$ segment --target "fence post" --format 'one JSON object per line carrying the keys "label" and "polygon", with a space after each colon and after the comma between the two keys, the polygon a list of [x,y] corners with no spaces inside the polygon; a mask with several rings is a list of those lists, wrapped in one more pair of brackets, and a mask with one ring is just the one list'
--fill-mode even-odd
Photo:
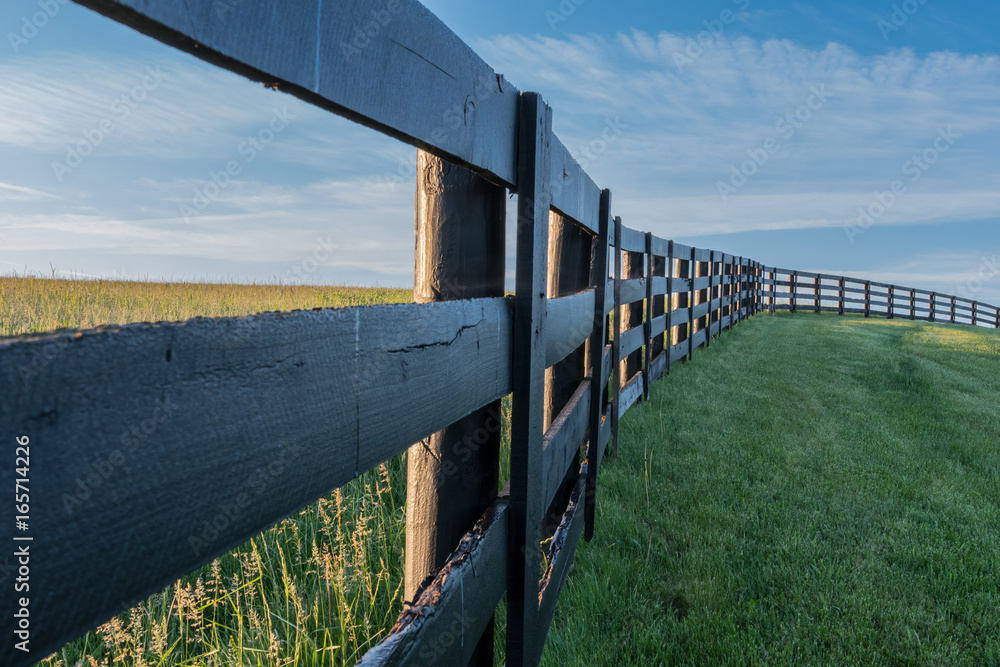
{"label": "fence post", "polygon": [[864,286],[864,317],[868,318],[870,314],[871,299],[870,288],[870,281],[865,281]]}
{"label": "fence post", "polygon": [[929,303],[930,312],[929,313],[929,322],[936,322],[936,293],[932,292],[930,296]]}
{"label": "fence post", "polygon": [[620,346],[623,317],[621,299],[622,264],[623,256],[621,247],[622,231],[621,217],[614,217],[615,240],[614,311],[613,338],[612,345],[613,349],[612,356],[613,377],[612,388],[613,393],[612,402],[612,460],[617,459],[618,445],[618,430],[620,395],[623,384],[620,360]]}
{"label": "fence post", "polygon": [[550,172],[551,168],[551,110],[537,93],[522,93],[519,104],[517,231],[515,311],[513,330],[513,349],[509,527],[508,534],[508,583],[507,664],[512,666],[535,665],[543,651],[538,622],[541,519],[545,509],[542,505],[542,485],[546,328],[549,213],[551,206]]}
{"label": "fence post", "polygon": [[760,290],[760,270],[758,262],[753,261],[753,274],[754,278],[753,283],[754,290],[753,291],[753,301],[752,314],[756,315],[760,308],[760,301],[761,297]]}
{"label": "fence post", "polygon": [[645,350],[645,362],[643,366],[643,399],[648,401],[649,397],[651,379],[650,370],[653,358],[652,321],[658,314],[662,314],[662,306],[658,309],[661,311],[657,314],[657,309],[653,302],[652,287],[654,271],[656,269],[652,252],[652,235],[649,231],[645,233],[646,300],[644,328]]}
{"label": "fence post", "polygon": [[915,312],[916,299],[915,298],[915,289],[909,289],[910,295],[910,320],[915,320],[916,317]]}
{"label": "fence post", "polygon": [[[726,279],[724,290],[726,299],[723,310],[724,316],[728,318],[728,327],[731,328],[734,324],[734,310],[733,306],[734,298],[734,275],[735,257],[730,257],[729,263],[724,265],[723,274]],[[725,254],[723,260],[725,263]]]}
{"label": "fence post", "polygon": [[956,299],[953,295],[950,298],[950,322],[955,324],[956,320]]}
{"label": "fence post", "polygon": [[742,298],[742,268],[744,259],[741,255],[739,258],[734,258],[733,277],[733,284],[732,288],[733,294],[733,304],[731,308],[731,314],[733,323],[737,322],[742,320],[741,314]]}
{"label": "fence post", "polygon": [[708,311],[706,317],[706,328],[707,332],[705,346],[707,350],[710,347],[712,335],[713,323],[713,318],[714,312],[712,307],[712,303],[714,295],[714,265],[715,251],[709,251],[709,258],[706,264],[707,268],[707,276],[709,279],[709,285],[706,292],[708,307]]}
{"label": "fence post", "polygon": [[888,300],[889,304],[888,309],[888,319],[894,319],[895,297],[895,285],[890,285],[888,289]]}
{"label": "fence post", "polygon": [[[593,278],[595,293],[595,310],[594,329],[590,344],[590,357],[592,372],[590,434],[588,452],[588,466],[587,489],[585,500],[585,526],[584,539],[589,542],[593,538],[595,526],[597,483],[599,469],[598,462],[604,453],[598,450],[601,446],[602,420],[607,402],[608,378],[603,376],[604,358],[608,337],[608,316],[605,308],[608,277],[608,261],[610,228],[611,190],[604,190],[601,194],[599,220],[599,232],[594,249],[593,266]],[[606,427],[611,428],[610,418]]]}
{"label": "fence post", "polygon": [[845,296],[846,298],[845,290],[846,284],[845,277],[841,276],[838,280],[838,315],[845,315]]}
{"label": "fence post", "polygon": [[762,284],[763,274],[762,265],[756,261],[754,262],[755,274],[754,314],[756,314],[763,309],[763,295]]}
{"label": "fence post", "polygon": [[774,314],[776,311],[776,304],[777,274],[776,267],[771,267],[770,272],[770,278],[771,282],[770,289],[770,301],[769,305],[770,309],[770,314]]}
{"label": "fence post", "polygon": [[666,356],[665,373],[669,375],[671,368],[672,349],[674,344],[674,335],[673,328],[672,313],[675,307],[673,294],[675,269],[674,250],[674,241],[668,240],[668,254],[665,264],[665,270],[667,281],[667,291],[663,302],[666,316],[665,343]]}
{"label": "fence post", "polygon": [[[408,455],[404,600],[414,601],[425,582],[434,575],[497,496],[501,426],[500,401],[475,412],[410,448]],[[416,251],[414,301],[422,303],[504,296],[506,190],[465,169],[419,150],[417,160]],[[482,636],[470,665],[492,665],[494,634],[492,621]],[[471,456],[467,450],[456,447],[472,436],[480,446]]]}
{"label": "fence post", "polygon": [[817,314],[821,313],[821,281],[818,275],[814,279],[814,307]]}
{"label": "fence post", "polygon": [[971,318],[973,326],[977,326],[978,322],[978,303],[974,300],[971,305]]}
{"label": "fence post", "polygon": [[695,327],[694,308],[696,299],[695,280],[697,273],[696,250],[693,246],[690,251],[690,256],[688,272],[688,276],[690,283],[688,299],[688,310],[689,314],[688,321],[688,361],[693,360],[693,345],[695,334]]}
{"label": "fence post", "polygon": [[795,314],[797,307],[797,298],[798,276],[798,271],[793,271],[790,277],[792,285],[791,294],[791,312]]}

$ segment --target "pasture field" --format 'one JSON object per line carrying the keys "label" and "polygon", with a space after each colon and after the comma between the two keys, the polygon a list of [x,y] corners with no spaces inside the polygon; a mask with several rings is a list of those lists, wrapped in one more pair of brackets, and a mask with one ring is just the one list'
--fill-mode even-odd
{"label": "pasture field", "polygon": [[[1000,665],[1000,333],[986,329],[810,314],[760,315],[736,326],[652,388],[652,397],[622,419],[620,458],[602,466],[596,540],[580,547],[547,642],[543,664]],[[406,455],[384,464],[121,615],[42,662],[46,666],[351,665],[393,625],[401,606]],[[171,284],[0,278],[0,335],[128,322],[409,301],[409,290],[241,285]],[[502,664],[503,605],[498,613],[497,664]]]}

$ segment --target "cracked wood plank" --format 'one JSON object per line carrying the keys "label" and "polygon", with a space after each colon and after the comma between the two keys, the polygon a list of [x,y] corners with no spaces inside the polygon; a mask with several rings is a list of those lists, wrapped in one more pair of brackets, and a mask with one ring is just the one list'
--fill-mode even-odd
{"label": "cracked wood plank", "polygon": [[478,639],[491,618],[507,586],[507,538],[508,520],[507,505],[501,502],[494,505],[464,538],[435,578],[422,592],[414,604],[405,609],[386,638],[368,652],[358,663],[359,667],[447,664],[464,665],[468,663]]}
{"label": "cracked wood plank", "polygon": [[589,466],[585,463],[581,468],[578,479],[566,510],[549,546],[548,557],[549,564],[540,584],[539,603],[539,628],[543,636],[547,635],[562,588],[575,557],[575,551],[584,528],[584,513],[579,511],[580,505],[584,498]]}
{"label": "cracked wood plank", "polygon": [[273,0],[269,2],[221,2],[213,0],[75,0],[82,5],[199,58],[298,97],[306,101],[473,170],[511,188],[516,183],[517,115],[519,91],[490,67],[433,14],[416,0],[388,0],[381,4],[311,0]]}
{"label": "cracked wood plank", "polygon": [[[265,314],[244,318],[196,319],[178,323],[141,324],[0,340],[0,436],[28,435],[32,444],[33,535],[32,656],[45,655],[311,502],[463,416],[511,392],[512,323],[509,301],[499,298],[459,302]],[[12,642],[0,646],[0,664],[15,664]],[[0,485],[13,486],[13,470],[0,466]],[[11,618],[0,623],[5,632],[13,631]]]}

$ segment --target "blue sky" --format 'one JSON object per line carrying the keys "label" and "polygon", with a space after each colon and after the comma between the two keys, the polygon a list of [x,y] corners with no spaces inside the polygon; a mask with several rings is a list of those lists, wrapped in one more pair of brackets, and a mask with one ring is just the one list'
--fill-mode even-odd
{"label": "blue sky", "polygon": [[[810,3],[721,0],[698,3],[589,0],[535,1],[427,0],[425,4],[496,69],[522,90],[538,90],[554,108],[555,130],[601,186],[613,189],[616,211],[628,225],[689,243],[753,257],[770,265],[862,276],[1000,303],[1000,4],[930,0]],[[413,149],[195,59],[63,0],[4,0],[0,16],[0,272],[165,279],[412,285]],[[610,122],[622,130],[600,155],[589,147]],[[30,20],[46,7],[52,15],[35,31]]]}

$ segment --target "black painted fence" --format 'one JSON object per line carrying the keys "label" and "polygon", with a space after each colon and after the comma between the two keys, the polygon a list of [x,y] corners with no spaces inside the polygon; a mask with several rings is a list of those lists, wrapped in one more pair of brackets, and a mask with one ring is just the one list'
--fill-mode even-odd
{"label": "black painted fence", "polygon": [[[764,309],[814,310],[1000,326],[998,308],[948,296],[853,279],[768,268],[748,258],[687,246],[631,229],[614,215],[610,191],[598,189],[551,130],[551,111],[537,94],[517,92],[416,1],[333,3],[310,0],[220,4],[215,0],[80,0],[83,4],[188,52],[380,130],[509,188],[518,195],[516,294],[511,298],[300,312],[111,327],[0,340],[0,423],[6,443],[21,435],[31,440],[30,523],[17,544],[30,545],[30,655],[16,650],[12,594],[5,594],[0,664],[29,665],[320,497],[478,409],[513,395],[510,491],[486,512],[419,598],[405,608],[394,630],[362,659],[364,665],[467,664],[503,593],[508,595],[507,664],[537,664],[578,541],[593,535],[598,475],[605,453],[616,454],[618,422],[670,368],[728,328]],[[550,224],[570,225],[590,240],[591,256],[578,270],[588,289],[550,299]],[[545,370],[584,350],[572,395],[544,429]],[[282,464],[280,483],[260,485],[248,496],[246,479],[272,461]],[[543,527],[543,516],[569,480],[571,490],[551,529]],[[359,53],[340,48],[375,19],[379,26]],[[540,580],[542,531],[551,534],[545,574]],[[14,489],[16,472],[0,466],[0,487]]]}

